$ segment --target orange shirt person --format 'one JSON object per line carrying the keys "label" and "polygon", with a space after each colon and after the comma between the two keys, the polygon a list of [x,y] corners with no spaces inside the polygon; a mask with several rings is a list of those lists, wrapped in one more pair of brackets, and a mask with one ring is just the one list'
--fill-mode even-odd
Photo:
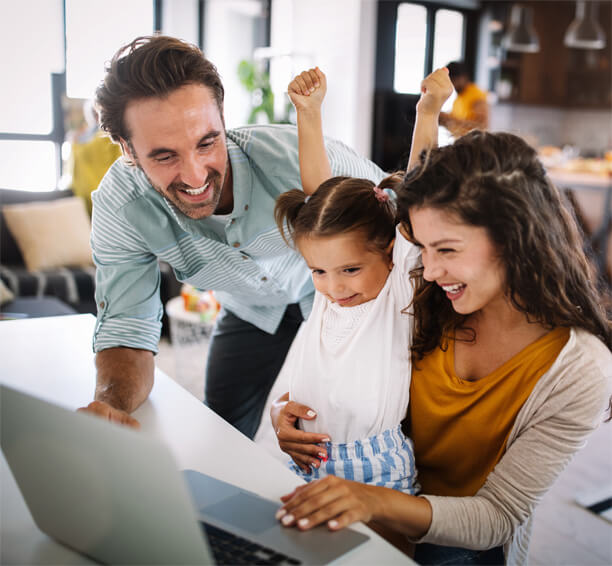
{"label": "orange shirt person", "polygon": [[487,94],[472,82],[466,66],[460,62],[452,62],[447,65],[449,72],[449,77],[457,93],[451,112],[440,114],[440,123],[448,129],[455,138],[459,137],[474,129],[484,130],[488,129],[489,121],[489,109],[487,99]]}

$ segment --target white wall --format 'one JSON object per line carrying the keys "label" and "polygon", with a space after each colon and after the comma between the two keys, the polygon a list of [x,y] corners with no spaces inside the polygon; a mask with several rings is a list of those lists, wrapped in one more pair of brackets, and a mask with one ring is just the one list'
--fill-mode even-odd
{"label": "white wall", "polygon": [[293,75],[309,67],[317,65],[326,73],[328,81],[328,93],[323,107],[324,129],[326,134],[341,140],[366,156],[370,155],[374,77],[376,18],[376,0],[272,0],[272,14],[271,45],[277,54],[291,54],[290,58],[281,61],[273,71],[275,84],[283,85],[283,93]]}

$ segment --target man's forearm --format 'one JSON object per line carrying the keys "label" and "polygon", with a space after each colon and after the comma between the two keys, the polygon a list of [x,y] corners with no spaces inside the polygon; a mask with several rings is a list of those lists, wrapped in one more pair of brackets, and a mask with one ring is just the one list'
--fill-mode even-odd
{"label": "man's forearm", "polygon": [[149,351],[130,348],[118,347],[101,351],[96,356],[97,379],[95,395],[95,400],[104,402],[115,408],[131,413],[146,400],[153,386],[154,378],[154,358],[153,353]]}

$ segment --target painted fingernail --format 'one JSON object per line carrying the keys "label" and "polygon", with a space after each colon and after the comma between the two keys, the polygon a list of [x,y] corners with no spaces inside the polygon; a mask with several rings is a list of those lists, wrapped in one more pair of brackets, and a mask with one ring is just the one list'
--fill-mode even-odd
{"label": "painted fingernail", "polygon": [[309,417],[314,417],[316,416],[316,412],[312,410],[308,410],[306,414]]}
{"label": "painted fingernail", "polygon": [[294,516],[291,514],[286,514],[281,520],[281,521],[283,525],[287,525],[291,524],[294,520]]}
{"label": "painted fingernail", "polygon": [[312,86],[309,90],[311,91],[309,92],[314,92],[315,88],[313,87]]}
{"label": "painted fingernail", "polygon": [[276,512],[275,517],[277,519],[281,519],[287,513],[285,509],[281,508]]}
{"label": "painted fingernail", "polygon": [[298,521],[298,526],[304,528],[308,526],[309,525],[309,521],[307,518],[303,518]]}
{"label": "painted fingernail", "polygon": [[327,461],[327,454],[323,453],[318,453],[318,457],[323,461]]}
{"label": "painted fingernail", "polygon": [[334,520],[330,520],[329,522],[328,520],[328,526],[333,529],[337,528],[339,526],[338,521]]}

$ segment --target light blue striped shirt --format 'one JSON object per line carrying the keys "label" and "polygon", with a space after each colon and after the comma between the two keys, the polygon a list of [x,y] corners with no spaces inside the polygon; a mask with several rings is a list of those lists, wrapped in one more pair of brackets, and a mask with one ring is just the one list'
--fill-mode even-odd
{"label": "light blue striped shirt", "polygon": [[[214,291],[221,304],[239,317],[269,333],[275,333],[288,304],[299,303],[304,317],[309,314],[313,299],[313,287],[310,273],[302,258],[285,244],[274,222],[273,211],[276,197],[287,190],[301,186],[297,148],[297,131],[294,126],[276,125],[257,125],[227,131],[227,145],[233,178],[234,209],[230,215],[196,220],[186,217],[151,187],[141,170],[118,160],[110,169],[93,195],[92,235],[91,239],[96,269],[96,297],[98,313],[93,342],[94,351],[121,346],[157,351],[163,310],[159,294],[160,278],[158,259],[171,265],[178,280],[202,289]],[[339,141],[327,139],[326,146],[334,175],[346,175],[379,181],[385,175],[378,167]]]}

